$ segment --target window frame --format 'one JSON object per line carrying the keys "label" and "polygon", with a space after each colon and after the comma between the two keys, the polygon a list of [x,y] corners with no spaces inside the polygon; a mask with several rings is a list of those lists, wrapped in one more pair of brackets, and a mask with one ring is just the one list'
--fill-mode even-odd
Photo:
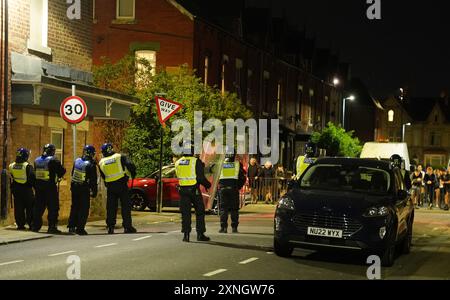
{"label": "window frame", "polygon": [[136,8],[136,1],[134,0],[130,0],[133,2],[132,5],[133,9],[133,13],[132,17],[128,16],[121,16],[119,15],[120,11],[120,1],[122,0],[116,0],[116,19],[119,20],[135,20]]}
{"label": "window frame", "polygon": [[[48,47],[48,0],[35,0],[31,2],[30,6],[29,21],[30,25],[29,32],[29,36],[27,42],[27,48],[31,50],[43,53],[48,55],[52,54],[51,48]],[[40,16],[38,13],[35,12],[40,12]]]}
{"label": "window frame", "polygon": [[64,161],[64,130],[62,129],[53,128],[51,129],[50,138],[50,143],[56,146],[56,144],[54,140],[53,139],[53,134],[59,134],[61,135],[61,139],[60,144],[61,144],[61,148],[56,148],[55,153],[55,158],[58,153],[60,156],[60,160],[63,165]]}

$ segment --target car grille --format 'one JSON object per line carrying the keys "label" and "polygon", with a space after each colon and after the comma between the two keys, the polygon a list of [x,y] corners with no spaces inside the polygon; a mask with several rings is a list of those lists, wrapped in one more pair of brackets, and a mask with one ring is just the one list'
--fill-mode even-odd
{"label": "car grille", "polygon": [[293,222],[298,230],[306,234],[307,230],[307,227],[316,227],[343,230],[343,237],[349,237],[356,232],[362,228],[362,224],[356,220],[343,215],[340,216],[328,214],[321,214],[316,213],[312,214],[296,214],[293,218]]}

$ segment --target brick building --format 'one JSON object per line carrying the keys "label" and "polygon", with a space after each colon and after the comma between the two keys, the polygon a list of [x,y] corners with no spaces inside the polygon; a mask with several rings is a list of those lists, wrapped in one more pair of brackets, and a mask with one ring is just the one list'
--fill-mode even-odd
{"label": "brick building", "polygon": [[[329,53],[318,57],[314,44],[314,39],[306,37],[305,33],[291,28],[282,19],[273,19],[267,9],[245,7],[245,1],[230,1],[220,7],[209,2],[202,1],[146,0],[95,0],[93,43],[94,64],[101,63],[101,56],[108,57],[114,61],[131,52],[138,57],[145,57],[151,61],[155,69],[176,70],[179,65],[185,64],[196,70],[197,74],[209,85],[216,85],[224,91],[236,92],[243,103],[253,111],[256,118],[279,118],[281,126],[280,139],[280,162],[289,169],[293,170],[293,158],[300,153],[313,130],[320,130],[329,121],[338,123],[341,117],[342,91],[337,89],[331,83],[334,76],[339,75],[343,84],[348,74],[345,64],[340,64],[336,55]],[[309,72],[316,61],[321,78]]]}
{"label": "brick building", "polygon": [[31,150],[30,161],[34,160],[41,153],[43,144],[54,143],[57,149],[56,154],[68,171],[64,179],[60,184],[60,202],[61,206],[60,217],[67,217],[70,207],[69,187],[71,178],[70,173],[73,162],[72,129],[59,115],[59,107],[63,99],[71,95],[73,84],[76,89],[76,94],[84,99],[88,107],[88,114],[85,120],[77,126],[77,155],[81,155],[83,144],[93,144],[98,148],[104,141],[96,120],[127,120],[131,106],[135,104],[135,100],[129,97],[112,91],[104,90],[94,87],[92,81],[92,37],[93,1],[81,1],[81,19],[69,19],[67,12],[69,5],[66,1],[54,0],[18,0],[9,2],[9,34],[10,80],[7,87],[10,91],[10,102],[8,124],[11,133],[8,138],[8,147],[7,164],[15,159],[15,148],[25,147]]}

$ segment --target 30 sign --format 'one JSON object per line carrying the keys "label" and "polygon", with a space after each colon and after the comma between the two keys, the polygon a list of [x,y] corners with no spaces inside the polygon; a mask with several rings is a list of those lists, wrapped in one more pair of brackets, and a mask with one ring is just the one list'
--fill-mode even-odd
{"label": "30 sign", "polygon": [[79,97],[75,96],[70,96],[65,99],[61,104],[60,109],[60,115],[66,122],[70,123],[75,124],[79,123],[83,121],[87,114],[87,106],[83,99]]}

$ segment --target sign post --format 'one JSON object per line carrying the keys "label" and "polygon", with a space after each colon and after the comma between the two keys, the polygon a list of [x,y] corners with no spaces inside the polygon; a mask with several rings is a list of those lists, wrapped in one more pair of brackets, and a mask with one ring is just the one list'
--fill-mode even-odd
{"label": "sign post", "polygon": [[72,124],[73,138],[73,159],[75,162],[76,158],[76,124],[77,124],[83,121],[87,114],[87,106],[83,99],[79,97],[75,96],[75,85],[72,85],[72,96],[68,97],[61,102],[60,110],[60,114],[63,119],[67,122]]}
{"label": "sign post", "polygon": [[161,124],[160,133],[160,148],[159,167],[159,171],[157,191],[157,213],[161,213],[162,209],[163,195],[163,189],[162,170],[163,164],[163,141],[165,122],[178,111],[182,108],[181,104],[161,97],[162,93],[155,97],[157,107],[158,117]]}

